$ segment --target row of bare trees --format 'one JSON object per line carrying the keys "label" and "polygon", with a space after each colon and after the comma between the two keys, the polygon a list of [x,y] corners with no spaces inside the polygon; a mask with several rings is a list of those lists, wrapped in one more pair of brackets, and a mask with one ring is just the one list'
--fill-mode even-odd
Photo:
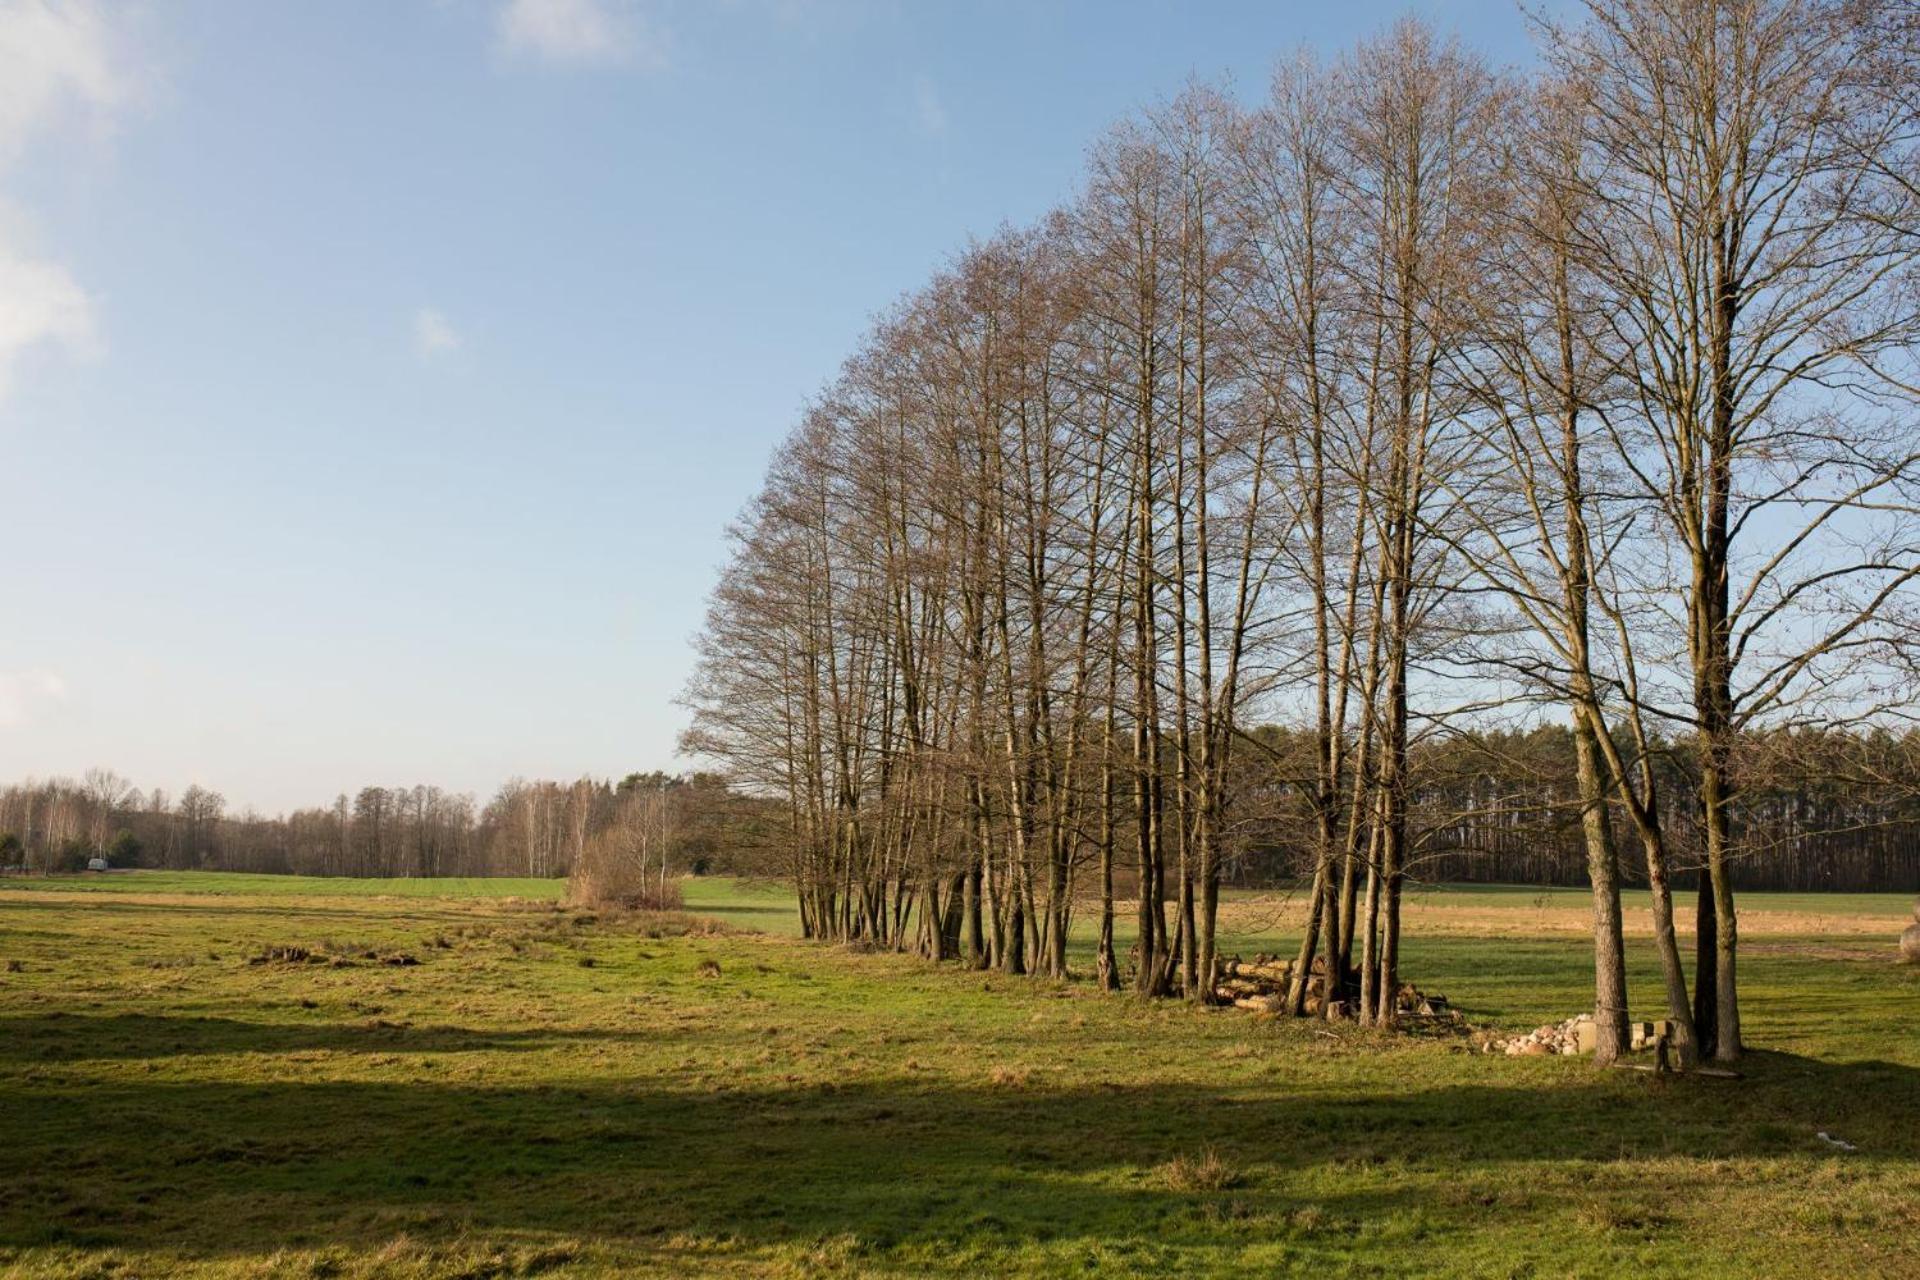
{"label": "row of bare trees", "polygon": [[124,865],[145,862],[175,866],[197,865],[208,857],[216,844],[227,801],[218,793],[194,784],[175,800],[159,789],[145,794],[113,770],[93,768],[80,779],[56,777],[0,786],[0,866],[37,871],[78,870],[95,857]]}
{"label": "row of bare trees", "polygon": [[645,867],[655,879],[713,865],[753,872],[763,805],[729,791],[718,779],[703,775],[631,774],[617,782],[585,778],[569,783],[512,779],[487,804],[431,786],[366,787],[325,807],[297,810],[279,817],[229,812],[224,796],[196,784],[175,800],[159,789],[144,793],[111,770],[93,769],[80,780],[53,778],[0,787],[0,865],[42,872],[80,869],[97,856],[113,865],[368,877],[515,875],[561,877],[630,836],[641,809],[673,807],[672,839],[645,845]]}
{"label": "row of bare trees", "polygon": [[[1651,886],[1665,1005],[1686,1056],[1740,1054],[1734,869],[1743,846],[1741,742],[1792,730],[1890,722],[1909,708],[1914,686],[1916,252],[1920,251],[1913,10],[1877,0],[1590,0],[1577,24],[1539,23],[1542,70],[1522,79],[1406,20],[1330,64],[1286,60],[1256,107],[1202,86],[1112,131],[1093,151],[1077,198],[1033,228],[999,232],[887,313],[805,414],[744,517],[705,627],[687,745],[788,806],[792,871],[807,931],[1063,977],[1074,902],[1095,902],[1093,970],[1104,985],[1211,998],[1221,869],[1265,816],[1245,762],[1271,749],[1251,722],[1286,721],[1313,744],[1287,784],[1310,815],[1309,918],[1296,975],[1327,963],[1326,1008],[1388,1027],[1396,1022],[1402,890],[1423,841],[1419,748],[1496,723],[1562,716],[1574,737],[1575,795],[1592,894],[1602,1061],[1624,1045],[1627,1003],[1619,885],[1625,840]],[[1675,927],[1674,743],[1688,751],[1684,809],[1705,869],[1691,994]]]}

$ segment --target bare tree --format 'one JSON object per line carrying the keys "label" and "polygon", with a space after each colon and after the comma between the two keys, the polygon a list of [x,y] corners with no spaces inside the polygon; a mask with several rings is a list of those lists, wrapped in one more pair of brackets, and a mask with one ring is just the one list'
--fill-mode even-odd
{"label": "bare tree", "polygon": [[1786,721],[1817,703],[1821,715],[1869,713],[1884,698],[1861,664],[1891,640],[1880,623],[1920,568],[1911,516],[1917,455],[1900,409],[1886,402],[1887,378],[1909,361],[1917,316],[1905,276],[1916,254],[1914,193],[1897,179],[1911,168],[1911,113],[1879,90],[1880,7],[1801,0],[1592,0],[1583,28],[1548,31],[1548,55],[1581,102],[1590,155],[1581,172],[1595,216],[1576,226],[1572,252],[1609,298],[1614,338],[1631,357],[1633,412],[1613,418],[1610,444],[1660,530],[1644,578],[1657,584],[1674,558],[1681,567],[1666,613],[1685,660],[1685,700],[1662,704],[1660,713],[1694,734],[1709,893],[1702,894],[1695,1016],[1700,1043],[1724,1061],[1741,1055],[1734,878],[1737,735],[1745,728]]}

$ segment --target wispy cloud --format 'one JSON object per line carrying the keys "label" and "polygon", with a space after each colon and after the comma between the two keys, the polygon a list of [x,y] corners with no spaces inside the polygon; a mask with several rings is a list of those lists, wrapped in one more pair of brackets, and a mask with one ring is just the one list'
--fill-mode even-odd
{"label": "wispy cloud", "polygon": [[[0,0],[0,176],[35,140],[75,124],[104,127],[132,93],[132,82],[104,9],[92,0]],[[0,216],[0,398],[4,398],[18,360],[32,348],[53,347],[80,354],[98,349],[92,299],[64,265],[42,259],[29,249],[22,219]]]}
{"label": "wispy cloud", "polygon": [[21,728],[31,723],[37,713],[49,705],[64,701],[67,691],[66,681],[56,671],[36,669],[19,672],[0,672],[0,729]]}
{"label": "wispy cloud", "polygon": [[922,74],[915,77],[913,85],[913,99],[915,123],[921,132],[930,136],[942,134],[948,129],[949,117],[935,85],[928,75]]}
{"label": "wispy cloud", "polygon": [[629,0],[507,0],[496,17],[496,38],[501,51],[556,65],[623,67],[657,70],[666,66],[668,45],[665,31],[648,21]]}
{"label": "wispy cloud", "polygon": [[90,0],[0,0],[0,161],[14,157],[32,135],[69,110],[98,116],[122,104],[130,86],[115,54],[112,33],[99,7]]}
{"label": "wispy cloud", "polygon": [[445,315],[433,307],[420,307],[414,314],[411,327],[413,344],[416,355],[422,359],[429,359],[458,350],[462,343],[461,338]]}
{"label": "wispy cloud", "polygon": [[71,355],[88,355],[99,348],[92,301],[66,268],[57,263],[35,259],[10,243],[0,221],[0,401],[4,400],[11,386],[15,365],[31,350],[42,347],[59,347]]}

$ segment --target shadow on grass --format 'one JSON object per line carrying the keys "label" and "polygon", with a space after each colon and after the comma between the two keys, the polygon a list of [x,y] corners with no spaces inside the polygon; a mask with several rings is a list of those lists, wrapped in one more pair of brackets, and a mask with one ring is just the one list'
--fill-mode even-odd
{"label": "shadow on grass", "polygon": [[[757,1079],[739,1087],[679,1086],[666,1070],[634,1080],[535,1085],[448,1079],[444,1059],[405,1056],[423,1050],[596,1040],[577,1031],[484,1033],[429,1027],[390,1047],[395,1080],[175,1082],[141,1078],[130,1060],[106,1083],[76,1084],[31,1073],[7,1101],[0,1159],[0,1248],[53,1244],[162,1250],[193,1258],[376,1243],[398,1234],[433,1242],[482,1232],[587,1237],[634,1256],[684,1249],[689,1237],[751,1250],[850,1238],[866,1250],[979,1248],[1061,1241],[1123,1249],[1145,1239],[1171,1248],[1301,1234],[1302,1248],[1333,1253],[1383,1223],[1412,1220],[1427,1241],[1473,1231],[1493,1210],[1540,1222],[1633,1179],[1616,1162],[1687,1156],[1727,1159],[1829,1155],[1813,1131],[1836,1131],[1860,1144],[1860,1167],[1920,1176],[1920,1070],[1879,1061],[1841,1065],[1758,1053],[1740,1083],[1492,1069],[1494,1081],[1335,1094],[1251,1080],[1238,1086],[1120,1083],[1066,1089],[970,1087],[901,1069],[852,1082]],[[157,1058],[174,1051],[279,1053],[362,1043],[356,1034],[201,1018],[59,1018],[0,1027],[0,1044],[71,1042],[68,1060],[134,1057],[124,1043],[143,1039]],[[1170,1187],[1155,1167],[1210,1147],[1240,1174],[1231,1185],[1203,1193]],[[1727,1175],[1701,1164],[1660,1170],[1660,1195],[1682,1205]]]}
{"label": "shadow on grass", "polygon": [[[385,1019],[371,1012],[361,1022],[342,1022],[330,1017],[307,1024],[295,1022],[261,1022],[215,1017],[68,1014],[59,1012],[37,1016],[0,1018],[0,1062],[57,1064],[104,1060],[139,1060],[208,1055],[308,1053],[430,1053],[495,1052],[544,1048],[567,1042],[642,1041],[658,1038],[645,1033],[589,1028],[516,1028],[483,1030]],[[675,1032],[679,1041],[693,1038],[688,1030]]]}

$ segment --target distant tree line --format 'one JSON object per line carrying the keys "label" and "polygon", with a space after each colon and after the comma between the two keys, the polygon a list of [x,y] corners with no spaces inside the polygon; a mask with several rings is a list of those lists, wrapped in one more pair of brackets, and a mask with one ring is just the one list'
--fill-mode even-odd
{"label": "distant tree line", "polygon": [[[0,867],[36,872],[77,871],[99,856],[114,866],[360,876],[569,876],[632,863],[635,876],[710,872],[783,877],[792,874],[789,814],[780,802],[743,793],[711,774],[632,773],[620,780],[508,781],[485,806],[435,787],[367,787],[330,805],[271,818],[228,812],[222,794],[191,786],[175,800],[159,789],[144,793],[110,771],[95,769],[79,780],[52,778],[0,787]],[[1741,880],[1752,888],[1789,891],[1920,892],[1920,736],[1833,732],[1786,734],[1748,749],[1753,783],[1741,797]],[[1581,884],[1586,875],[1573,741],[1564,726],[1446,737],[1412,751],[1414,852],[1407,874],[1421,883]],[[1232,783],[1238,825],[1222,863],[1223,882],[1245,888],[1294,887],[1313,875],[1312,735],[1273,724],[1254,728]],[[1661,789],[1677,814],[1693,781],[1685,742],[1670,745],[1661,765]],[[1690,886],[1702,864],[1698,825],[1680,820],[1674,827],[1675,880]],[[1123,894],[1135,888],[1125,867],[1116,877]]]}
{"label": "distant tree line", "polygon": [[609,838],[639,805],[673,809],[675,840],[663,853],[679,871],[725,870],[752,873],[765,856],[768,803],[737,793],[711,774],[633,773],[619,780],[509,781],[486,803],[432,786],[364,787],[350,797],[343,793],[330,805],[269,817],[248,810],[233,814],[222,794],[195,784],[175,798],[159,789],[144,792],[111,770],[93,769],[81,779],[53,778],[0,786],[0,866],[36,872],[75,871],[101,856],[113,866],[346,876],[567,876],[594,842]]}
{"label": "distant tree line", "polygon": [[[1401,897],[1412,876],[1478,873],[1568,879],[1570,849],[1593,895],[1599,1061],[1627,1042],[1621,887],[1631,873],[1650,888],[1661,1005],[1682,1061],[1741,1056],[1736,883],[1894,884],[1912,869],[1908,771],[1878,772],[1881,737],[1905,732],[1920,686],[1920,12],[1896,0],[1588,0],[1566,19],[1532,16],[1541,66],[1518,76],[1408,18],[1329,63],[1289,58],[1252,104],[1201,84],[1117,127],[1093,148],[1074,197],[1036,223],[977,242],[877,320],[775,454],[709,605],[686,745],[786,807],[790,869],[808,933],[866,939],[980,967],[1066,977],[1070,915],[1090,897],[1099,983],[1140,995],[1216,999],[1218,891],[1261,847],[1306,851],[1309,915],[1287,1002],[1299,1012],[1315,958],[1327,967],[1326,1010],[1389,1028],[1398,1020]],[[1696,883],[1692,974],[1677,942],[1675,887]],[[1133,954],[1115,945],[1119,911],[1133,915]],[[1551,721],[1561,735],[1500,739]]]}
{"label": "distant tree line", "polygon": [[[1920,893],[1920,732],[1896,736],[1835,730],[1753,737],[1741,745],[1748,783],[1736,802],[1738,841],[1735,857],[1741,884],[1755,890]],[[1410,751],[1412,848],[1407,875],[1418,882],[1572,886],[1588,881],[1574,740],[1564,726],[1547,724],[1528,731],[1459,732]],[[1229,883],[1247,888],[1294,884],[1312,875],[1311,735],[1265,725],[1250,735],[1259,745],[1238,784],[1240,813],[1252,815],[1224,869]],[[1704,865],[1703,832],[1685,800],[1698,780],[1688,741],[1665,744],[1656,778],[1670,818],[1673,883],[1694,888]],[[1622,870],[1623,884],[1644,886],[1646,877],[1629,865]],[[1608,815],[1617,839],[1629,835],[1622,814]]]}

